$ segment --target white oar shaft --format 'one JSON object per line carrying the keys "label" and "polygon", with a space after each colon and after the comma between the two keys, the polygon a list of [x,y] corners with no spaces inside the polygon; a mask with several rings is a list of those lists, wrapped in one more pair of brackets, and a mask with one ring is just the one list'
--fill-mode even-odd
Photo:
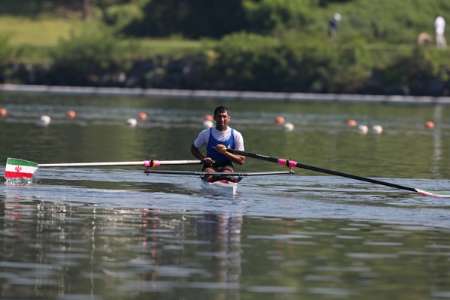
{"label": "white oar shaft", "polygon": [[182,165],[197,164],[201,164],[201,160],[168,160],[164,161],[156,160],[150,160],[146,161],[136,161],[114,162],[96,162],[74,163],[60,163],[38,164],[38,168],[47,167],[79,167],[112,166],[147,166],[170,165]]}
{"label": "white oar shaft", "polygon": [[240,177],[259,176],[282,175],[290,175],[295,174],[291,171],[280,171],[258,172],[215,172],[211,173],[205,172],[187,171],[157,170],[149,170],[145,172],[148,174],[157,174],[180,175],[194,175],[203,176],[208,175],[215,176],[234,177],[232,176]]}

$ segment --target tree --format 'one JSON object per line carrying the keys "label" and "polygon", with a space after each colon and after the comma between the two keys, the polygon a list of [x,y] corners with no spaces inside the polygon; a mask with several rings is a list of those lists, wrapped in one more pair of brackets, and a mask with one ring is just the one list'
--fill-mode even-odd
{"label": "tree", "polygon": [[242,0],[154,0],[147,3],[143,9],[145,15],[142,21],[135,22],[125,29],[127,33],[143,36],[167,36],[176,34],[180,34],[187,37],[195,38],[207,36],[217,38],[233,32],[242,30],[245,22]]}
{"label": "tree", "polygon": [[82,0],[83,2],[82,8],[83,6],[82,15],[83,19],[87,19],[91,14],[91,1],[89,0]]}

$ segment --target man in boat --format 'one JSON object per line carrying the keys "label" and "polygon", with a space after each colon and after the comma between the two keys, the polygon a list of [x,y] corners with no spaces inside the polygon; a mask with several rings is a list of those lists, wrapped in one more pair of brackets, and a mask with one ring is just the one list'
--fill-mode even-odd
{"label": "man in boat", "polygon": [[[233,162],[242,165],[245,161],[245,156],[233,154],[226,151],[227,148],[244,151],[244,141],[241,133],[229,126],[231,119],[229,110],[223,106],[218,106],[214,111],[214,115],[215,127],[205,129],[199,133],[199,134],[192,144],[191,149],[192,154],[203,162],[203,171],[210,173],[220,172],[227,173],[234,173]],[[206,181],[213,181],[217,179],[222,179],[219,177],[210,176],[206,177]],[[206,146],[206,156],[199,149],[204,146]]]}

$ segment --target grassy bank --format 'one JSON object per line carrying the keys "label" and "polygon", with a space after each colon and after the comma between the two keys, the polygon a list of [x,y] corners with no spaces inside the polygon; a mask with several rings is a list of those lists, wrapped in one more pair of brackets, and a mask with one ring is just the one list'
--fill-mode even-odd
{"label": "grassy bank", "polygon": [[92,20],[90,24],[88,24],[79,19],[67,19],[52,17],[40,17],[36,18],[12,16],[0,16],[0,35],[7,35],[9,38],[12,45],[17,46],[48,47],[55,46],[60,38],[68,38],[71,33],[78,33],[82,26],[97,26],[96,22]]}
{"label": "grassy bank", "polygon": [[[66,18],[46,16],[41,16],[36,18],[20,16],[10,16],[0,15],[0,36],[7,36],[10,45],[16,49],[16,55],[14,61],[18,63],[37,64],[45,64],[49,62],[49,53],[58,43],[62,39],[68,39],[73,35],[78,35],[84,30],[89,30],[89,28],[96,28],[104,25],[99,21],[93,20],[84,21],[79,18]],[[147,58],[155,55],[168,54],[182,54],[196,50],[207,44],[214,43],[210,40],[188,40],[176,36],[165,38],[121,38],[123,43],[133,42],[134,47],[128,54],[130,58]]]}

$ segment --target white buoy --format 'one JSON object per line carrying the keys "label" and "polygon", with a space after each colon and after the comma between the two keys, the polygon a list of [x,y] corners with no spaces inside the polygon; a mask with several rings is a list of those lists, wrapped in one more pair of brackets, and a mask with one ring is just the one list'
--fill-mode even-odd
{"label": "white buoy", "polygon": [[136,127],[137,124],[137,120],[134,118],[129,118],[127,121],[128,126],[132,127]]}
{"label": "white buoy", "polygon": [[289,132],[293,131],[295,127],[294,126],[292,123],[288,122],[284,124],[284,127],[285,131]]}
{"label": "white buoy", "polygon": [[210,128],[214,126],[214,125],[213,121],[209,120],[204,120],[203,122],[203,126],[207,128]]}
{"label": "white buoy", "polygon": [[380,125],[374,125],[373,124],[372,129],[375,134],[382,134],[383,132],[383,127]]}
{"label": "white buoy", "polygon": [[42,115],[37,123],[38,126],[45,127],[49,126],[51,122],[51,117],[47,115]]}
{"label": "white buoy", "polygon": [[366,125],[360,125],[358,126],[358,130],[361,134],[365,134],[364,135],[368,133],[368,126]]}

